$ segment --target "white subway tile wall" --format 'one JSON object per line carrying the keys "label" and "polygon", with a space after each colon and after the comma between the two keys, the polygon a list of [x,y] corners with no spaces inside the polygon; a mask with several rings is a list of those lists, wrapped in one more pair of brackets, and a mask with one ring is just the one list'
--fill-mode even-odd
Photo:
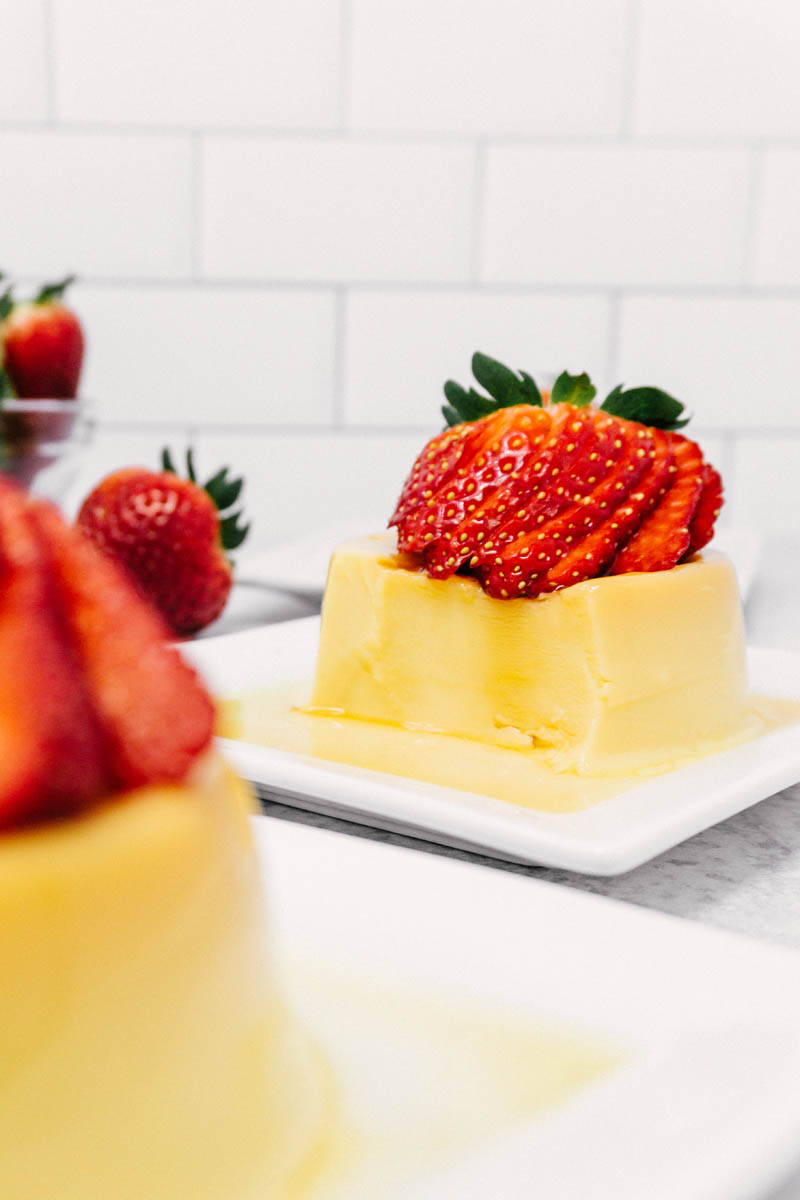
{"label": "white subway tile wall", "polygon": [[626,0],[555,0],[551,3],[522,3],[518,0],[357,0],[352,0],[351,77],[348,114],[353,126],[360,129],[479,134],[615,134],[619,126],[624,78],[619,69],[626,37]]}
{"label": "white subway tile wall", "polygon": [[190,218],[192,203],[191,145],[187,140],[159,134],[148,136],[54,129],[4,132],[0,126],[0,161],[3,170],[0,191],[0,264],[13,274],[56,275],[73,266],[84,276],[101,278],[186,277],[191,269],[192,230]]}
{"label": "white subway tile wall", "polygon": [[348,293],[345,314],[347,335],[344,368],[345,421],[347,425],[392,427],[415,426],[430,434],[440,425],[441,386],[447,378],[455,378],[466,385],[470,382],[470,358],[476,349],[538,375],[549,373],[554,363],[566,365],[574,374],[586,369],[603,382],[608,376],[607,354],[611,307],[606,297],[473,289],[428,291],[415,289],[401,292],[353,287]]}
{"label": "white subway tile wall", "polygon": [[470,351],[478,348],[532,371],[589,370],[600,384],[654,382],[687,401],[708,452],[725,470],[729,519],[800,530],[800,507],[789,501],[800,465],[800,185],[800,7],[792,0],[416,0],[32,0],[0,0],[6,82],[0,97],[0,267],[32,282],[73,270],[82,278],[73,299],[89,330],[85,390],[93,396],[100,430],[82,475],[85,486],[114,466],[193,439],[207,468],[224,459],[248,473],[256,546],[342,516],[387,512],[424,434],[437,428],[443,379],[468,380]]}
{"label": "white subway tile wall", "polygon": [[516,145],[491,147],[487,153],[485,189],[482,277],[489,281],[616,285],[666,285],[735,284],[742,282],[748,194],[748,152],[743,149],[682,149],[631,146],[533,147]]}
{"label": "white subway tile wall", "polygon": [[285,289],[265,290],[238,287],[206,288],[183,285],[128,287],[78,284],[73,299],[90,334],[84,389],[93,400],[101,423],[212,425],[219,427],[329,426],[333,419],[335,298],[327,291]]}
{"label": "white subway tile wall", "polygon": [[163,126],[331,128],[337,124],[340,13],[337,4],[308,0],[236,0],[232,4],[191,0],[136,0],[120,3],[103,0],[52,0],[56,54],[53,66],[58,117],[63,121]]}
{"label": "white subway tile wall", "polygon": [[200,180],[202,192],[201,273],[211,278],[337,282],[344,279],[390,281],[467,281],[470,269],[470,229],[475,187],[473,153],[469,147],[405,143],[385,145],[342,139],[212,138],[204,139]]}
{"label": "white subway tile wall", "polygon": [[0,0],[0,27],[2,31],[3,59],[3,84],[0,90],[0,121],[25,121],[40,122],[47,119],[49,104],[46,59],[46,27],[45,0]]}

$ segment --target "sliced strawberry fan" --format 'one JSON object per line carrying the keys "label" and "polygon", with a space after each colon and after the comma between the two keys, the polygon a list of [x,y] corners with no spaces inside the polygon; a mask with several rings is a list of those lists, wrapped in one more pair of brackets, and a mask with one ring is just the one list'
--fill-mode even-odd
{"label": "sliced strawberry fan", "polygon": [[421,565],[433,578],[445,579],[457,571],[475,575],[490,595],[500,598],[541,595],[599,575],[668,569],[709,543],[722,502],[722,481],[695,443],[675,432],[688,423],[681,403],[656,387],[614,388],[599,407],[593,403],[597,391],[588,376],[561,373],[548,396],[526,372],[517,372],[478,352],[472,358],[473,374],[488,394],[447,381],[443,411],[448,428],[425,446],[406,481],[390,524],[397,527],[400,550],[421,556]]}

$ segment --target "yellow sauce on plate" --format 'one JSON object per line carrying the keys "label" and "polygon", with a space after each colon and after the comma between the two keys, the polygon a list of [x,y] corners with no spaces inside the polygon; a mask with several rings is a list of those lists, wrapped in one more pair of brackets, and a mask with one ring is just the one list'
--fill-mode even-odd
{"label": "yellow sauce on plate", "polygon": [[[545,753],[530,747],[520,749],[403,726],[308,711],[309,682],[255,691],[220,703],[218,726],[220,736],[330,762],[342,763],[492,797],[528,808],[555,813],[579,811],[624,792],[647,778],[697,761],[697,754],[655,765],[638,773],[597,777],[554,771]],[[757,737],[769,730],[800,721],[800,702],[762,697],[752,697],[744,720],[729,739],[706,747],[709,754]]]}

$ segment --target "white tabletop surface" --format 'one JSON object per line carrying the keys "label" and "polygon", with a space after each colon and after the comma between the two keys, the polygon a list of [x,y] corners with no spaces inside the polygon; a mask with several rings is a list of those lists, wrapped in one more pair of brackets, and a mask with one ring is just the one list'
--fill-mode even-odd
{"label": "white tabletop surface", "polygon": [[[641,905],[800,950],[800,783],[699,835],[639,868],[616,878],[593,878],[562,871],[504,863],[308,813],[277,803],[264,803],[270,815],[335,829],[351,835],[413,846],[424,852],[461,857],[484,863],[488,869],[513,871]],[[800,650],[800,536],[788,534],[765,541],[759,573],[745,610],[749,644]],[[316,612],[314,601],[274,591],[244,589],[235,598],[220,630],[226,632],[264,621],[282,621]],[[773,1200],[800,1200],[800,1170],[797,1174]]]}

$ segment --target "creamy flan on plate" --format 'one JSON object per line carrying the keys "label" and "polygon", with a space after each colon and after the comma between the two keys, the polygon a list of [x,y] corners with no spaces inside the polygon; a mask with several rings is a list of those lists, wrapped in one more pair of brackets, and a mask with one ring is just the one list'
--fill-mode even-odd
{"label": "creamy flan on plate", "polygon": [[162,623],[114,566],[42,502],[31,500],[0,475],[0,964],[0,1195],[11,1200],[291,1200],[302,1194],[317,1168],[330,1127],[332,1087],[323,1059],[286,1008],[278,985],[249,821],[252,795],[210,749],[215,708],[197,676],[168,643]]}
{"label": "creamy flan on plate", "polygon": [[294,1200],[304,1195],[326,1152],[334,1108],[334,1088],[322,1055],[289,1013],[278,984],[249,824],[252,802],[248,791],[216,757],[208,756],[184,785],[153,785],[100,804],[85,815],[0,836],[0,959],[5,967],[0,1012],[0,1193],[15,1200],[113,1198],[117,1200]]}
{"label": "creamy flan on plate", "polygon": [[749,694],[741,606],[733,564],[708,547],[722,500],[722,481],[696,444],[680,434],[682,405],[656,388],[615,389],[600,408],[591,403],[595,390],[586,376],[561,375],[548,398],[523,371],[519,377],[486,356],[475,355],[472,369],[489,396],[446,384],[448,428],[425,446],[411,469],[390,522],[397,534],[374,535],[339,546],[330,563],[313,684],[288,691],[252,694],[224,706],[221,735],[460,789],[551,812],[575,811],[799,718],[800,708]]}

